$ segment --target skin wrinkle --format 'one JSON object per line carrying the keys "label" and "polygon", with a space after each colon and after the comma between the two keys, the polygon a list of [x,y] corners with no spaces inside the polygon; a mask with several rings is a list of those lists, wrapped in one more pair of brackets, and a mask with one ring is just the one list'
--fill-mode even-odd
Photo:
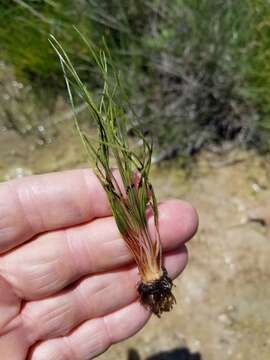
{"label": "skin wrinkle", "polygon": [[[111,212],[105,191],[103,190],[102,186],[98,180],[98,185],[100,188],[100,190],[96,189],[94,195],[93,192],[94,189],[90,185],[93,179],[93,177],[96,178],[96,176],[93,171],[92,171],[88,169],[82,169],[83,178],[82,176],[82,178],[84,182],[86,191],[85,190],[85,194],[89,193],[89,199],[95,199],[96,197],[96,193],[99,192],[99,197],[103,196],[105,201],[95,202],[97,201],[89,201],[89,214],[91,214],[91,220],[93,220],[99,216],[97,215],[104,211],[104,204],[106,204],[106,216],[104,213],[103,217],[107,216],[111,216]],[[97,205],[99,203],[103,204],[102,205],[102,211],[99,209]],[[91,174],[91,176],[89,176],[89,175],[89,170]],[[93,214],[97,214],[94,217]]]}
{"label": "skin wrinkle", "polygon": [[62,339],[65,344],[66,346],[67,344],[68,350],[67,360],[79,360],[76,354],[76,349],[74,352],[73,346],[72,346],[70,338],[68,336],[64,336]]}
{"label": "skin wrinkle", "polygon": [[[64,287],[67,283],[67,278],[71,278],[66,274],[71,272],[72,267],[68,266],[68,268],[63,261],[59,261],[58,259],[66,259],[66,257],[61,256],[61,257],[54,253],[54,259],[50,258],[46,261],[42,263],[39,261],[37,265],[32,265],[32,268],[37,268],[37,272],[36,276],[32,276],[35,274],[35,270],[27,273],[29,274],[33,273],[30,278],[33,281],[37,282],[34,288],[39,290],[40,293],[43,294],[44,290],[55,289],[62,286]],[[65,230],[60,232],[65,233]],[[68,271],[64,271],[65,268]],[[29,275],[27,280],[29,281]],[[47,281],[43,281],[47,279]],[[33,297],[36,298],[36,296]]]}
{"label": "skin wrinkle", "polygon": [[17,360],[25,360],[27,353],[28,345],[26,341],[26,337],[20,322],[19,317],[17,317],[8,325],[3,333],[1,333],[0,339],[1,359],[6,360],[16,359]]}
{"label": "skin wrinkle", "polygon": [[[78,307],[82,316],[82,321],[90,315],[88,314],[92,312],[90,311],[89,310],[89,299],[88,302],[83,292],[81,286],[81,281],[80,283],[75,290],[74,294],[74,298],[75,302],[78,302],[81,306]],[[93,304],[91,303],[92,308],[93,308]],[[79,324],[80,323],[76,324],[79,325]]]}
{"label": "skin wrinkle", "polygon": [[[39,274],[35,277],[42,283],[39,286],[35,287],[35,290],[38,289],[40,293],[39,297],[36,293],[29,299],[35,300],[44,295],[44,293],[48,292],[51,294],[59,289],[63,288],[74,281],[81,276],[79,274],[76,276],[68,276],[66,272],[63,271],[66,266],[56,258],[50,262],[50,267],[54,267],[48,272],[43,274]],[[71,273],[71,269],[74,269],[68,266],[68,273]],[[42,282],[47,279],[43,284]]]}
{"label": "skin wrinkle", "polygon": [[[24,306],[20,314],[20,318],[23,325],[22,325],[25,330],[25,334],[26,334],[29,347],[33,346],[36,342],[38,337],[37,329],[39,328],[40,324],[40,319],[37,320],[37,322],[36,323],[36,318],[33,315],[32,317],[30,312],[25,310],[26,306]],[[38,323],[37,324],[37,325],[34,324]]]}
{"label": "skin wrinkle", "polygon": [[[103,292],[110,288],[110,284],[101,282],[102,283],[95,283],[94,289],[94,293],[91,295],[91,299],[87,300],[86,302],[86,297],[83,295],[82,286],[77,287],[78,293],[78,295],[81,295],[83,300],[87,310],[88,307],[88,311],[86,311],[87,315],[87,317],[89,316],[93,318],[94,317],[99,313],[98,308],[100,304],[96,301],[96,298]],[[90,279],[94,282],[96,282],[96,280],[100,277],[95,276]],[[90,309],[89,310],[89,305],[91,305]]]}
{"label": "skin wrinkle", "polygon": [[[109,254],[107,248],[109,244],[109,249],[111,246],[114,256],[111,258],[115,259],[115,263],[118,263],[118,258],[119,252],[116,252],[115,245],[120,245],[119,247],[121,252],[125,251],[126,262],[130,261],[130,257],[127,253],[126,249],[124,245],[124,241],[121,237],[115,223],[114,219],[110,215],[110,217],[105,218],[102,223],[99,219],[93,221],[90,226],[88,232],[92,239],[85,237],[83,241],[86,251],[83,253],[88,255],[87,256],[89,264],[94,264],[94,261],[90,259],[99,259],[100,264],[98,266],[98,273],[108,269],[108,265],[107,267],[103,265],[103,262],[106,261],[106,257],[100,257],[99,254],[96,254],[96,248],[100,247],[99,253],[101,254],[105,251],[106,254]],[[110,238],[109,240],[107,235],[103,241],[100,241],[100,237],[98,235],[105,226],[110,234]],[[94,271],[94,266],[91,266],[92,271],[87,271],[93,273]],[[114,267],[114,263],[111,263],[110,269]]]}
{"label": "skin wrinkle", "polygon": [[108,343],[105,349],[107,349],[113,344],[114,344],[115,340],[114,342],[110,329],[110,328],[108,324],[108,318],[105,317],[105,316],[101,318],[102,323],[104,330],[105,328],[105,330],[104,334],[105,333],[108,340],[107,343],[108,341]]}
{"label": "skin wrinkle", "polygon": [[16,314],[11,318],[10,318],[6,324],[1,325],[0,332],[0,336],[3,336],[8,333],[12,331],[18,327],[19,327],[20,323],[20,317],[19,312]]}
{"label": "skin wrinkle", "polygon": [[[52,276],[52,274],[54,275],[57,270],[58,264],[59,266],[57,259],[53,260],[55,261],[50,261],[49,264],[50,266],[48,267],[48,263],[39,264],[34,266],[34,268],[38,268],[42,266],[45,267],[43,268],[49,268],[49,272],[47,271],[42,274],[40,274],[39,269],[38,270],[37,274],[35,274],[35,271],[31,271],[31,277],[28,276],[27,282],[31,279],[32,282],[35,282],[35,295],[31,294],[24,294],[24,290],[19,290],[21,294],[20,296],[23,298],[33,300],[37,299],[43,295],[45,289],[47,290],[48,287],[52,287],[56,288],[62,284],[64,285],[64,281],[60,278],[58,277]],[[38,296],[37,291],[38,289],[39,294]],[[23,286],[23,289],[25,289],[25,286]],[[18,286],[15,287],[18,289]],[[60,273],[61,269],[60,271],[57,271]]]}
{"label": "skin wrinkle", "polygon": [[[62,218],[58,208],[61,201],[62,207],[65,211],[65,213],[70,215],[76,222],[83,222],[82,216],[83,212],[82,208],[78,199],[75,200],[73,196],[66,196],[68,192],[68,194],[72,194],[73,187],[73,183],[66,181],[66,177],[62,179],[62,183],[61,186],[58,182],[57,186],[55,186],[53,192],[50,188],[50,185],[47,180],[47,178],[41,175],[39,187],[35,183],[35,187],[37,187],[38,193],[41,197],[43,205],[50,208],[50,213],[55,216],[49,220],[54,229],[59,229],[65,226]],[[53,206],[51,206],[54,200],[56,197],[57,207],[57,213]],[[81,179],[79,176],[79,181],[78,187],[81,188]],[[53,174],[54,177],[57,178],[57,174]],[[87,206],[84,204],[84,208]],[[43,218],[44,213],[41,217]],[[68,172],[66,174],[68,177]],[[42,185],[40,188],[40,184]]]}
{"label": "skin wrinkle", "polygon": [[[32,192],[37,194],[41,197],[43,206],[47,207],[50,212],[50,220],[49,224],[55,229],[60,229],[66,225],[63,221],[60,210],[57,205],[57,213],[52,205],[55,197],[57,204],[60,200],[62,204],[62,209],[65,210],[65,215],[69,214],[75,221],[81,222],[82,214],[82,210],[77,201],[73,201],[75,199],[67,197],[65,200],[65,196],[68,192],[71,194],[72,189],[69,189],[65,183],[63,183],[63,189],[62,186],[55,186],[54,193],[53,191],[49,191],[50,187],[41,175],[40,183],[38,188],[36,183],[33,188],[37,190]],[[41,218],[45,220],[43,211],[41,213]],[[47,230],[47,226],[44,225],[43,231]],[[46,218],[47,213],[46,211],[45,216]]]}
{"label": "skin wrinkle", "polygon": [[0,332],[0,336],[1,336],[5,333],[1,331],[3,330],[1,329],[5,329],[8,324],[13,323],[11,322],[15,321],[18,316],[20,312],[21,303],[18,308],[18,311],[11,316],[3,323],[1,323]]}
{"label": "skin wrinkle", "polygon": [[0,330],[0,335],[1,337],[8,334],[13,332],[19,329],[23,329],[22,324],[20,316],[15,316],[4,328]]}
{"label": "skin wrinkle", "polygon": [[[126,335],[122,335],[125,333],[125,322],[121,322],[123,321],[123,313],[126,318],[126,311],[135,306],[139,306],[140,308],[142,307],[138,301],[139,300],[137,300],[124,307],[119,312],[113,312],[103,318],[100,318],[104,327],[106,335],[107,335],[107,339],[109,339],[108,343],[106,347],[103,347],[104,351],[105,351],[112,345],[120,341],[124,338],[126,338]],[[115,317],[118,316],[120,321],[120,327],[114,331],[112,333],[111,328],[115,323]],[[133,329],[132,334],[136,334],[140,327],[138,323],[136,326],[136,330]],[[144,309],[144,312],[146,312],[148,320],[151,315],[150,312]],[[128,333],[127,338],[131,336],[132,335]],[[100,354],[100,350],[99,352],[95,354],[95,356]],[[147,321],[146,318],[143,322]],[[124,325],[122,329],[121,325]],[[120,330],[120,335],[119,333]]]}
{"label": "skin wrinkle", "polygon": [[[9,210],[3,209],[7,212],[6,216],[2,216],[3,211],[1,208],[1,218],[0,241],[0,253],[12,247],[12,241],[15,236],[22,236],[22,241],[27,238],[31,236],[31,232],[33,231],[32,226],[27,216],[22,203],[19,196],[17,187],[15,186],[16,182],[14,181],[4,183],[1,187],[3,194],[4,199],[5,197],[5,193],[9,193],[12,197],[14,210],[11,214]],[[14,224],[14,217],[19,223],[19,227],[17,230]],[[24,221],[26,224],[25,226]]]}
{"label": "skin wrinkle", "polygon": [[[36,277],[41,280],[44,278],[48,277],[48,281],[46,283],[39,287],[40,290],[53,288],[54,289],[65,286],[69,283],[75,280],[81,276],[81,274],[74,275],[74,266],[69,266],[67,267],[63,261],[57,260],[60,258],[65,261],[66,257],[60,256],[56,254],[54,259],[42,265],[47,266],[47,263],[51,269],[50,272],[45,273]],[[68,257],[73,261],[73,256],[69,256],[73,253],[69,251],[68,245],[65,241],[67,252]],[[66,234],[64,229],[61,233]],[[40,267],[40,262],[37,266]],[[68,271],[64,271],[65,268]],[[65,239],[65,236],[62,238]]]}
{"label": "skin wrinkle", "polygon": [[[73,315],[73,310],[74,308],[69,306],[69,304],[65,304],[65,305],[58,308],[57,307],[54,309],[49,311],[45,316],[46,324],[46,329],[52,329],[54,330],[54,334],[56,333],[54,336],[59,336],[68,334],[71,330],[69,324],[68,326],[68,321],[65,321],[66,316],[64,315],[69,314]],[[60,320],[63,318],[62,324],[65,326],[61,328],[61,333],[62,334],[57,335],[57,330],[55,328],[55,327],[59,327],[58,324],[60,318]],[[42,340],[51,338],[51,334],[48,334],[46,331],[46,334],[42,334],[37,340]],[[73,318],[71,317],[73,316],[69,317],[67,318]],[[60,328],[58,330],[59,332]]]}
{"label": "skin wrinkle", "polygon": [[[71,304],[74,300],[74,306],[70,305],[71,308],[75,308],[80,311],[75,313],[78,320],[72,323],[72,327],[81,325],[83,322],[94,318],[97,316],[103,316],[109,314],[109,313],[118,309],[120,305],[118,303],[118,306],[113,308],[109,307],[101,313],[97,310],[99,310],[100,302],[98,301],[99,297],[101,300],[105,296],[106,298],[106,292],[110,293],[115,290],[115,287],[112,288],[112,285],[115,281],[114,277],[121,276],[116,282],[123,284],[128,283],[136,285],[135,277],[137,278],[136,270],[135,268],[130,271],[125,272],[125,271],[118,272],[112,277],[110,276],[102,281],[101,285],[94,289],[94,293],[90,297],[85,295],[85,291],[89,291],[89,287],[87,290],[87,284],[83,284],[84,280],[79,284],[75,287],[73,293],[67,294],[71,296],[65,301]],[[121,303],[121,306],[127,306],[131,301],[135,301],[137,294],[134,287],[134,291],[128,299]],[[95,278],[90,278],[85,281],[95,281]],[[62,333],[55,336],[66,335],[66,333]],[[68,328],[67,333],[72,330],[72,328]],[[56,309],[56,315],[59,310],[60,309]],[[42,338],[39,337],[35,340],[39,340]],[[31,308],[27,311],[31,312]],[[121,288],[118,290],[121,292]],[[53,318],[52,321],[56,321]],[[43,338],[46,335],[42,335]],[[72,310],[69,311],[72,313]],[[98,275],[97,278],[98,281]]]}
{"label": "skin wrinkle", "polygon": [[16,285],[16,281],[15,276],[12,274],[13,273],[8,271],[7,260],[5,257],[1,256],[0,268],[0,272],[1,276],[11,287],[14,293],[17,297],[22,299],[23,298],[23,294],[20,290]]}
{"label": "skin wrinkle", "polygon": [[[106,252],[107,254],[111,247],[115,254],[116,252],[116,247],[118,248],[117,255],[116,257],[115,255],[115,263],[119,263],[123,265],[126,265],[132,261],[132,256],[129,251],[122,237],[118,237],[112,240],[109,240],[103,243],[102,246]],[[111,267],[115,266],[113,262]]]}
{"label": "skin wrinkle", "polygon": [[64,337],[60,338],[62,339],[58,338],[54,340],[49,340],[50,342],[49,349],[39,349],[38,353],[35,353],[35,351],[32,351],[32,354],[29,355],[29,359],[26,360],[74,360],[74,359],[70,357],[69,347],[68,347],[66,342],[64,341]]}
{"label": "skin wrinkle", "polygon": [[[70,307],[70,296],[59,306],[52,306],[45,314],[39,307],[37,311],[36,308],[38,301],[29,302],[24,308],[22,312],[22,316],[24,320],[25,326],[31,333],[35,334],[34,338],[34,342],[40,340],[49,339],[51,335],[52,330],[50,330],[50,322],[54,329],[53,323],[58,319],[64,317],[68,313],[73,313],[73,306]],[[65,332],[68,333],[70,329]],[[50,333],[47,332],[50,331]],[[61,335],[55,335],[60,336]]]}
{"label": "skin wrinkle", "polygon": [[63,232],[64,237],[64,241],[66,245],[67,253],[68,258],[70,259],[73,265],[71,265],[72,271],[78,278],[82,275],[84,274],[84,273],[81,268],[80,263],[76,260],[76,256],[73,254],[76,254],[76,251],[73,250],[74,248],[73,242],[72,242],[70,234],[71,229],[64,229]]}
{"label": "skin wrinkle", "polygon": [[19,316],[21,307],[21,301],[17,311],[5,321],[5,322],[1,324],[0,331],[0,336],[4,335],[3,334],[3,329],[5,329],[8,325],[14,321],[16,321],[16,318]]}
{"label": "skin wrinkle", "polygon": [[[97,316],[102,316],[106,315],[110,312],[112,311],[116,311],[119,306],[119,303],[116,308],[111,308],[107,309],[101,313],[98,311],[100,304],[97,300],[100,298],[102,299],[106,294],[106,292],[111,293],[110,289],[117,292],[117,286],[119,285],[116,285],[112,287],[112,284],[125,284],[126,283],[131,284],[135,281],[130,277],[131,273],[127,270],[128,274],[124,274],[126,273],[117,271],[113,276],[114,277],[108,275],[108,279],[105,279],[105,285],[103,282],[102,286],[97,287],[91,297],[91,307],[92,307],[91,311],[88,311],[88,314],[91,314],[91,318],[93,318]],[[125,305],[129,302],[125,301],[124,305]],[[134,293],[134,301],[136,296]],[[123,306],[122,302],[120,306]],[[81,290],[79,287],[78,290]],[[95,282],[95,279],[91,279],[94,280]],[[88,303],[90,303],[89,300]],[[98,276],[97,279],[98,281]],[[126,278],[127,280],[124,279]],[[82,295],[82,290],[81,292]],[[104,296],[103,295],[104,292]]]}
{"label": "skin wrinkle", "polygon": [[[24,291],[25,286],[23,286],[23,289],[20,289],[19,286],[13,283],[12,285],[14,290],[16,294],[20,296],[20,298],[27,300],[36,300],[43,297],[44,289],[47,289],[49,285],[50,286],[58,287],[59,285],[63,283],[64,282],[59,282],[59,279],[54,279],[54,282],[50,281],[51,274],[47,273],[42,274],[44,275],[40,275],[36,276],[37,280],[42,280],[40,285],[35,286],[35,293],[33,294],[32,295],[30,291],[28,294],[24,294],[25,290]],[[49,279],[45,283],[41,283],[47,278]],[[38,290],[40,294],[38,294],[37,290],[38,288]],[[31,279],[34,280],[35,278],[34,276],[34,278]]]}
{"label": "skin wrinkle", "polygon": [[[89,200],[86,205],[85,203],[84,206],[84,210],[88,215],[84,217],[88,218],[86,219],[81,223],[88,221],[86,220],[91,220],[94,218],[93,214],[92,203],[90,200],[95,197],[92,196],[92,191],[93,191],[91,183],[93,183],[93,172],[89,169],[81,169],[82,176],[80,178],[82,181],[81,188],[84,188],[84,194],[89,194]],[[87,211],[85,210],[87,205],[88,205]],[[95,192],[98,192],[97,188]],[[88,183],[87,181],[86,177],[87,179],[88,177]],[[80,209],[81,211],[83,210],[81,209]],[[86,174],[87,171],[87,176]]]}
{"label": "skin wrinkle", "polygon": [[4,308],[5,313],[2,317],[0,323],[0,328],[5,326],[5,324],[8,320],[8,318],[7,317],[5,321],[3,321],[8,313],[10,319],[14,318],[19,311],[20,309],[21,304],[21,300],[17,298],[17,297],[13,290],[11,284],[0,274],[0,292],[1,296],[0,301],[0,306]]}
{"label": "skin wrinkle", "polygon": [[39,206],[36,206],[35,195],[33,190],[33,186],[28,186],[30,187],[23,186],[22,189],[26,191],[25,192],[24,197],[26,196],[25,194],[27,194],[27,198],[26,203],[31,199],[31,203],[34,204],[33,212],[35,213],[35,221],[37,221],[36,215],[37,216],[38,214],[39,222],[38,226],[34,225],[30,219],[30,218],[25,210],[24,203],[24,199],[22,198],[22,194],[19,189],[19,184],[15,179],[13,183],[11,180],[11,182],[7,184],[11,187],[13,186],[15,191],[14,192],[16,197],[18,201],[19,206],[26,221],[31,231],[32,235],[33,236],[39,232],[42,232],[45,227],[43,218],[39,209]]}
{"label": "skin wrinkle", "polygon": [[[51,329],[50,331],[53,332],[53,337],[64,336],[68,334],[69,332],[73,331],[74,327],[78,326],[88,319],[88,315],[89,311],[87,311],[87,305],[84,306],[80,300],[80,307],[76,307],[76,300],[78,293],[78,289],[74,289],[76,290],[72,293],[66,294],[70,297],[65,301],[69,303],[64,306],[69,308],[63,312],[62,305],[58,308],[49,311],[51,315],[57,315],[53,316],[46,321],[46,325],[43,332],[42,329],[39,333],[35,330],[36,328],[35,324],[39,324],[37,325],[40,326],[40,317],[44,318],[44,314],[37,313],[37,315],[31,316],[31,304],[30,302],[23,315],[27,314],[26,318],[35,319],[27,326],[33,329],[32,332],[36,334],[35,341],[42,340],[49,340],[51,337],[48,331],[50,328],[50,323],[57,321],[57,318],[63,318],[65,313],[73,313],[73,309],[79,310],[80,316],[77,310],[75,314],[77,320],[73,322],[67,326],[65,331],[61,331],[61,334],[55,334],[55,329]],[[41,329],[44,325],[47,314],[45,314],[45,320],[42,322]],[[70,304],[73,301],[74,301],[74,305]],[[81,311],[83,307],[85,311]]]}
{"label": "skin wrinkle", "polygon": [[[65,240],[67,244],[69,255],[80,277],[81,276],[95,272],[94,271],[94,265],[93,267],[95,257],[90,249],[89,245],[91,244],[91,240],[85,237],[77,239],[79,237],[74,231],[73,227],[72,229],[65,229]],[[91,231],[90,233],[91,236]],[[75,233],[75,237],[74,234]]]}
{"label": "skin wrinkle", "polygon": [[[90,189],[92,189],[92,187],[88,185],[91,183],[93,175],[94,174],[92,170],[82,169],[82,178],[85,189],[85,194],[89,194],[89,199],[93,199]],[[94,219],[93,214],[93,205],[91,201],[89,201],[89,219],[90,217],[92,221]]]}
{"label": "skin wrinkle", "polygon": [[92,340],[92,345],[91,354],[90,352],[88,356],[92,356],[91,357],[87,358],[84,358],[84,360],[92,359],[93,358],[100,354],[100,353],[105,351],[112,345],[110,337],[110,333],[107,332],[107,327],[104,321],[105,316],[101,317],[91,320],[93,328],[95,328],[95,336],[91,339],[93,340],[94,338],[94,345]]}
{"label": "skin wrinkle", "polygon": [[[6,218],[1,217],[0,220],[1,222],[2,220],[3,224],[0,224],[0,255],[1,253],[1,248],[5,249],[10,247],[10,238],[14,237],[14,235],[15,231],[14,226],[7,226],[5,223]],[[5,217],[8,219],[9,218],[9,214]]]}
{"label": "skin wrinkle", "polygon": [[[13,224],[7,225],[8,224],[11,222],[6,220],[10,220],[10,210],[7,205],[0,200],[0,237],[2,243],[3,239],[4,241],[3,237],[9,232],[14,232],[14,228]],[[1,194],[2,193],[4,193],[6,185],[0,187],[1,193],[0,191],[0,199],[4,196],[2,195]]]}
{"label": "skin wrinkle", "polygon": [[[119,258],[122,257],[125,259],[125,262],[122,261],[123,264],[131,262],[131,257],[126,249],[124,241],[119,235],[118,230],[116,233],[118,236],[111,240],[105,240],[100,242],[100,239],[98,239],[98,234],[100,231],[100,227],[99,220],[94,220],[90,225],[86,235],[82,238],[78,239],[79,235],[73,237],[74,229],[67,229],[67,235],[70,251],[75,254],[76,252],[76,257],[74,255],[74,260],[79,268],[82,275],[95,272],[93,264],[94,264],[94,259],[101,259],[98,272],[102,272],[104,270],[108,270],[108,267],[102,267],[102,261],[107,260],[102,258],[97,254],[95,252],[97,242],[101,243],[100,247],[100,253],[103,253],[103,249],[108,253],[107,247],[112,247],[112,249],[115,254],[115,263],[118,263]],[[114,232],[116,225],[114,227],[114,222],[110,216],[106,222],[102,227],[107,226],[110,232]],[[118,244],[119,251],[117,252],[115,248]],[[96,226],[97,224],[97,231],[92,231]],[[81,230],[86,233],[86,228]],[[80,259],[79,263],[75,258]],[[121,256],[118,255],[122,252]],[[114,264],[110,267],[113,268]],[[113,223],[113,227],[111,226]]]}

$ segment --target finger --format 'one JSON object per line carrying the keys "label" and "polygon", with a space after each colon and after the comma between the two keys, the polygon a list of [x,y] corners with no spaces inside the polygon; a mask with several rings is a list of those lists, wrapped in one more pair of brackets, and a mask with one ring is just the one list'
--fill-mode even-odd
{"label": "finger", "polygon": [[146,323],[150,316],[149,312],[137,301],[113,313],[103,317],[87,321],[67,336],[45,341],[34,347],[32,352],[29,357],[30,360],[63,360],[68,359],[87,360],[92,359],[106,350],[113,344],[121,341],[137,333]]}
{"label": "finger", "polygon": [[[73,329],[83,322],[90,319],[100,317],[113,312],[135,301],[138,296],[136,288],[139,281],[138,269],[134,267],[120,270],[114,272],[99,274],[85,278],[74,287],[51,297],[42,300],[30,302],[26,304],[21,314],[24,329],[31,339],[32,344],[45,339],[58,337],[66,335]],[[166,256],[165,261],[165,265],[171,278],[174,278],[182,272],[187,263],[187,252],[184,246],[181,249]]]}
{"label": "finger", "polygon": [[26,358],[29,347],[28,346],[27,341],[25,341],[25,334],[22,328],[16,318],[10,321],[7,326],[0,331],[0,350],[1,360],[25,360]]}
{"label": "finger", "polygon": [[0,253],[15,247],[24,242],[36,234],[53,229],[57,229],[82,223],[97,217],[110,215],[110,210],[106,195],[98,179],[91,170],[81,169],[43,175],[39,175],[17,179],[1,184],[0,189]]}
{"label": "finger", "polygon": [[4,329],[5,325],[8,323],[19,313],[20,309],[21,303],[20,299],[16,296],[12,289],[12,288],[8,282],[0,276],[0,329]]}
{"label": "finger", "polygon": [[[44,234],[36,240],[26,244],[4,256],[0,260],[0,273],[13,287],[18,295],[26,299],[35,299],[55,293],[59,291],[72,282],[81,277],[88,274],[104,271],[122,266],[131,262],[132,257],[124,241],[120,236],[113,218],[95,220],[94,222],[66,230]],[[176,249],[193,235],[197,227],[197,217],[194,209],[184,201],[171,200],[160,205],[159,209],[160,231],[163,247],[165,251]],[[153,218],[149,218],[150,228],[154,228]]]}

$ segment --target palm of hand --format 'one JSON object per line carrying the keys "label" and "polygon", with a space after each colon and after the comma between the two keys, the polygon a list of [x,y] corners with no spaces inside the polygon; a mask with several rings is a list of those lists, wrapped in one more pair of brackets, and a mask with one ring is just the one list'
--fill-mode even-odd
{"label": "palm of hand", "polygon": [[[148,311],[141,306],[137,299],[136,284],[139,280],[136,268],[111,216],[105,193],[94,174],[86,169],[31,177],[2,184],[0,190],[0,350],[2,360],[47,359],[90,359],[106,350],[111,344],[122,340],[132,335],[144,326],[150,315]],[[187,203],[174,200],[160,204],[160,230],[165,254],[165,263],[171,276],[176,277],[184,268],[187,262],[187,253],[184,243],[196,232],[197,222],[196,213]],[[149,227],[153,226],[153,219],[149,218]]]}

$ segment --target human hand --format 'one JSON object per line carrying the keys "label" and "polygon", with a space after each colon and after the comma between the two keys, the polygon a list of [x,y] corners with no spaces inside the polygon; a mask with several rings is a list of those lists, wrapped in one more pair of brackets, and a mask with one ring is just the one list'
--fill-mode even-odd
{"label": "human hand", "polygon": [[[44,175],[40,175],[13,180],[0,185],[0,348],[1,360],[35,360],[90,359],[105,351],[110,345],[131,336],[144,326],[150,316],[149,312],[140,304],[137,298],[136,285],[139,279],[137,269],[127,248],[118,231],[110,211],[105,192],[95,175],[90,170],[74,170]],[[173,279],[182,272],[187,262],[187,251],[184,243],[193,236],[197,227],[197,215],[193,208],[185,202],[173,200],[159,204],[160,231],[164,252],[164,261],[170,275]],[[153,219],[149,217],[149,228],[154,228]]]}

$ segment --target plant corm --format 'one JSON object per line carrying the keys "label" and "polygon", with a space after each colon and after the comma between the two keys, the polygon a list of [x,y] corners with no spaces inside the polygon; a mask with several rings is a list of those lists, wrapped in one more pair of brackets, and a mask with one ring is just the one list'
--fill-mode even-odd
{"label": "plant corm", "polygon": [[[157,203],[154,191],[149,179],[152,151],[152,146],[140,131],[135,131],[142,145],[137,151],[129,144],[127,130],[130,125],[130,121],[127,116],[125,96],[119,74],[112,62],[109,51],[104,41],[104,49],[97,48],[77,30],[80,37],[87,47],[96,64],[103,83],[102,91],[99,96],[94,96],[81,80],[68,55],[56,38],[51,36],[50,41],[59,57],[64,74],[71,104],[75,109],[75,94],[79,96],[87,105],[91,119],[96,125],[98,132],[98,139],[91,139],[81,128],[74,113],[75,123],[90,160],[94,160],[96,173],[107,194],[112,211],[118,228],[138,267],[141,280],[138,289],[141,303],[159,317],[163,312],[171,310],[175,302],[175,298],[172,293],[173,284],[162,262],[162,251],[158,225],[158,212]],[[150,236],[147,219],[149,212],[154,216],[155,233]],[[118,166],[122,184],[116,180],[115,173],[112,169],[112,160]]]}

